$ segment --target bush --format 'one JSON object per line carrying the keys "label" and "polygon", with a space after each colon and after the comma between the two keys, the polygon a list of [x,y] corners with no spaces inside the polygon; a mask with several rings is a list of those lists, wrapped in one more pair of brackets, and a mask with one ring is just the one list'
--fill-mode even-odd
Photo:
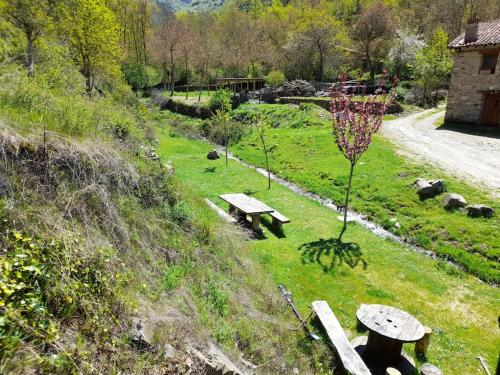
{"label": "bush", "polygon": [[274,70],[270,72],[266,78],[266,80],[267,84],[273,88],[275,88],[282,85],[285,81],[285,76],[283,72],[279,70]]}
{"label": "bush", "polygon": [[153,86],[161,82],[161,74],[157,72],[155,68],[147,65],[137,64],[125,64],[122,69],[124,74],[125,79],[130,86],[135,90],[143,89],[149,87]]}
{"label": "bush", "polygon": [[232,109],[232,92],[228,90],[224,89],[220,89],[215,92],[210,99],[209,106],[210,110],[214,113],[217,111],[222,111],[227,112]]}

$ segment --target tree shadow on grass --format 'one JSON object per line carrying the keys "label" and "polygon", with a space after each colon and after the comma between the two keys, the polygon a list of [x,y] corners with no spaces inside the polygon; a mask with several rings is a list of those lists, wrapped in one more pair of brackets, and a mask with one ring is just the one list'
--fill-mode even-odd
{"label": "tree shadow on grass", "polygon": [[362,252],[358,244],[352,242],[350,243],[345,243],[336,238],[332,238],[330,239],[322,239],[304,244],[299,247],[299,251],[301,251],[301,259],[303,264],[317,263],[323,268],[324,272],[329,272],[344,263],[353,269],[360,263],[365,270],[368,264],[362,257]]}
{"label": "tree shadow on grass", "polygon": [[217,167],[206,167],[205,169],[204,167],[203,173],[212,173],[216,172]]}

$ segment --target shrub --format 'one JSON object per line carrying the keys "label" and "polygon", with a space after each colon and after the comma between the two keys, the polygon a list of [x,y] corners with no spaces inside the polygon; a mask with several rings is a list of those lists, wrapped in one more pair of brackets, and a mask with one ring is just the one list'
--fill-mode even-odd
{"label": "shrub", "polygon": [[210,110],[214,113],[217,111],[222,111],[227,112],[232,109],[232,92],[228,90],[224,89],[220,89],[215,92],[210,99],[209,106]]}
{"label": "shrub", "polygon": [[273,88],[275,88],[282,85],[285,81],[285,76],[283,72],[279,70],[273,70],[267,75],[266,80],[267,84]]}

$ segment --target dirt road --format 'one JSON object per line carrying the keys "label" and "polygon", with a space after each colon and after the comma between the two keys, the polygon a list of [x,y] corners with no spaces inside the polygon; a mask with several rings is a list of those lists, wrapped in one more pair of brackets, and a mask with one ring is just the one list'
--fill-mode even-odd
{"label": "dirt road", "polygon": [[481,135],[474,135],[449,129],[440,129],[435,127],[435,122],[445,115],[443,110],[438,113],[428,111],[392,121],[384,122],[381,132],[383,136],[392,140],[399,148],[401,153],[414,159],[429,162],[440,167],[449,174],[463,178],[484,189],[492,192],[493,196],[500,197],[500,137]]}

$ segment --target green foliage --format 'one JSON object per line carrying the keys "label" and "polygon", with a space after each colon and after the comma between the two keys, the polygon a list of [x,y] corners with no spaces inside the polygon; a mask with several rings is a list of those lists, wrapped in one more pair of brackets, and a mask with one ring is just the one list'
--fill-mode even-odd
{"label": "green foliage", "polygon": [[266,83],[273,88],[275,88],[282,85],[285,81],[285,76],[283,72],[279,70],[273,70],[271,71],[270,71],[266,78]]}
{"label": "green foliage", "polygon": [[105,0],[74,0],[69,7],[63,5],[60,9],[59,26],[66,37],[75,63],[87,80],[87,91],[90,96],[96,84],[101,87],[103,81],[111,84],[121,78],[120,67],[119,25],[114,14],[106,5]]}
{"label": "green foliage", "polygon": [[224,89],[219,89],[210,97],[209,106],[210,110],[214,113],[218,111],[227,112],[232,109],[232,92],[228,90]]}
{"label": "green foliage", "polygon": [[423,98],[426,104],[435,104],[431,96],[431,92],[445,83],[452,68],[452,60],[453,52],[447,47],[448,41],[448,37],[442,28],[437,28],[430,40],[428,45],[417,52],[414,72],[417,84],[423,91]]}
{"label": "green foliage", "polygon": [[131,63],[132,64],[124,64],[123,69],[124,77],[127,83],[135,90],[142,89],[153,86],[161,82],[161,73],[157,71],[154,67],[147,65]]}
{"label": "green foliage", "polygon": [[[98,340],[108,340],[109,321],[102,319],[105,314],[110,314],[114,299],[119,276],[116,272],[114,253],[111,249],[96,249],[95,253],[87,256],[74,256],[80,252],[79,239],[71,240],[73,248],[69,248],[56,240],[35,238],[13,229],[6,218],[0,224],[0,244],[2,248],[0,255],[0,349],[0,364],[9,367],[9,357],[27,343],[35,345],[50,345],[60,338],[59,319],[70,319],[76,316],[84,317],[94,324],[88,334]],[[54,357],[43,356],[38,359],[43,366],[68,366],[67,354],[63,352],[56,355],[61,356],[61,360],[54,362]]]}
{"label": "green foliage", "polygon": [[210,305],[219,315],[223,317],[227,315],[229,311],[227,303],[228,299],[227,293],[218,287],[218,286],[214,281],[208,283],[207,299]]}
{"label": "green foliage", "polygon": [[167,268],[164,273],[163,284],[163,286],[164,290],[169,291],[174,289],[177,288],[181,281],[183,276],[184,276],[184,268],[178,265],[172,265]]}
{"label": "green foliage", "polygon": [[294,108],[287,105],[274,105],[264,104],[258,105],[250,104],[246,104],[232,111],[232,118],[237,121],[245,123],[256,123],[261,116],[265,116],[267,120],[272,128],[284,127],[299,128],[324,125],[328,122],[318,118],[315,114],[314,107],[306,104],[302,106],[302,110],[298,108]]}

